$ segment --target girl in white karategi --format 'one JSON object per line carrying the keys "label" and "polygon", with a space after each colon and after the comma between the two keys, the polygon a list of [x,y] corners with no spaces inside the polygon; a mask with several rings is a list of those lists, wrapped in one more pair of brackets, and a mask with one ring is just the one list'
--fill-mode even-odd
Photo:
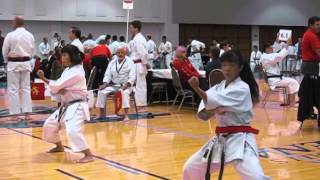
{"label": "girl in white karategi", "polygon": [[90,116],[87,101],[87,91],[85,73],[82,64],[82,59],[80,55],[80,52],[76,46],[68,45],[62,49],[62,63],[66,68],[58,80],[49,80],[45,78],[43,71],[38,71],[38,75],[42,80],[48,84],[52,96],[56,96],[60,99],[61,105],[45,122],[43,129],[43,139],[48,142],[56,144],[56,147],[50,150],[49,153],[63,152],[64,150],[59,134],[62,125],[65,126],[67,135],[71,149],[75,152],[80,152],[84,154],[84,157],[77,161],[79,163],[85,163],[93,161],[94,157],[90,150],[83,134],[83,126],[85,120],[90,120]]}
{"label": "girl in white karategi", "polygon": [[231,50],[223,54],[221,58],[222,66],[222,70],[225,77],[224,81],[205,92],[199,86],[199,82],[197,78],[190,78],[189,83],[196,92],[203,100],[200,105],[198,115],[199,118],[207,120],[214,114],[217,121],[216,136],[209,140],[209,142],[187,160],[184,166],[183,175],[183,180],[197,180],[210,179],[210,174],[214,171],[220,170],[219,179],[221,179],[223,171],[224,164],[232,164],[243,180],[259,180],[270,179],[264,174],[258,158],[258,153],[255,136],[259,131],[250,127],[250,123],[252,116],[252,111],[253,105],[259,101],[259,89],[251,71],[249,64],[245,62],[237,51]]}

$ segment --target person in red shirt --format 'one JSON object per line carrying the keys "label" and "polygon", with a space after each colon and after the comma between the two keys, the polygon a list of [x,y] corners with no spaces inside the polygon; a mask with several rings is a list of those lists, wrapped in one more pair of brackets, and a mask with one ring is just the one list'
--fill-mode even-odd
{"label": "person in red shirt", "polygon": [[91,54],[91,66],[97,68],[97,78],[95,78],[95,82],[93,84],[93,89],[97,89],[103,82],[104,75],[110,60],[111,60],[112,56],[110,50],[107,45],[106,42],[106,40],[101,40],[98,45],[94,48],[92,49]]}
{"label": "person in red shirt", "polygon": [[202,78],[198,71],[193,66],[190,61],[187,57],[187,51],[185,47],[181,46],[177,48],[175,52],[175,58],[173,62],[173,67],[178,71],[181,82],[183,87],[187,89],[193,90],[190,86],[188,82],[188,80],[192,77],[197,77],[200,83],[200,87],[205,90],[209,89],[208,88],[208,83],[205,78]]}
{"label": "person in red shirt", "polygon": [[320,51],[320,38],[318,34],[320,33],[320,17],[315,16],[308,19],[308,30],[304,34],[302,42],[302,59],[301,72],[304,76],[300,86],[299,93],[298,91],[299,99],[299,105],[297,119],[298,121],[289,124],[288,128],[281,133],[285,135],[290,135],[294,134],[298,132],[302,125],[304,120],[309,118],[315,115],[313,107],[316,107],[319,114],[320,108],[320,78],[319,73]]}

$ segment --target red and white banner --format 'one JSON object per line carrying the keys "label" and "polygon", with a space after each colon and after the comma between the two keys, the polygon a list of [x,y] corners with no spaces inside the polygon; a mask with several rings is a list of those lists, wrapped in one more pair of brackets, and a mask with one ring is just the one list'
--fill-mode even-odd
{"label": "red and white banner", "polygon": [[130,10],[134,9],[133,8],[133,0],[123,0],[123,9]]}

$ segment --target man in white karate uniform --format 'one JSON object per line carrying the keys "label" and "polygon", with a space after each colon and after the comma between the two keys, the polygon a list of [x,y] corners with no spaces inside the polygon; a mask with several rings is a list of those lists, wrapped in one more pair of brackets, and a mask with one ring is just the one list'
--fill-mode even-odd
{"label": "man in white karate uniform", "polygon": [[[285,60],[287,55],[288,55],[288,48],[291,43],[291,39],[289,39],[287,43],[283,49],[278,52],[274,52],[274,50],[271,44],[266,44],[264,47],[264,52],[261,57],[260,61],[267,74],[271,76],[276,75],[281,75],[281,71],[279,66],[279,62],[280,63]],[[294,107],[296,103],[295,97],[299,89],[299,85],[298,81],[292,78],[282,77],[271,77],[273,78],[268,78],[268,82],[270,86],[271,90],[278,86],[287,87],[288,89],[289,98],[289,102],[288,102],[291,107]]]}
{"label": "man in white karate uniform", "polygon": [[50,45],[49,45],[47,37],[44,37],[43,40],[42,44],[41,42],[39,46],[39,51],[41,60],[46,59],[48,59],[50,50]]}
{"label": "man in white karate uniform", "polygon": [[206,47],[204,43],[196,40],[190,39],[189,39],[191,55],[190,53],[190,59],[192,64],[197,70],[201,70],[204,69],[202,61],[201,54],[205,48]]}
{"label": "man in white karate uniform", "polygon": [[68,32],[68,37],[71,42],[71,44],[77,47],[78,47],[79,51],[84,54],[84,47],[81,41],[80,40],[81,34],[81,30],[77,27],[71,27],[69,33]]}
{"label": "man in white karate uniform", "polygon": [[[165,64],[167,69],[171,68],[170,67],[170,63],[171,63],[173,58],[172,57],[172,52],[173,50],[171,42],[167,41],[167,37],[166,36],[162,36],[162,41],[159,46],[158,50],[160,55],[160,57],[164,62],[165,60],[164,64]],[[162,64],[164,63],[159,63]]]}
{"label": "man in white karate uniform", "polygon": [[[35,45],[34,37],[31,33],[24,28],[24,20],[21,16],[14,17],[13,24],[15,30],[7,34],[3,44],[2,52],[5,60],[8,64],[7,65],[7,78],[8,88],[9,104],[9,108],[10,114],[16,114],[32,112],[32,107],[30,83],[30,73],[32,70],[30,61],[35,52],[34,43]],[[26,119],[30,119],[30,117],[26,115]],[[13,118],[18,120],[18,117]]]}
{"label": "man in white karate uniform", "polygon": [[152,36],[151,35],[147,35],[147,46],[148,56],[149,64],[150,64],[152,68],[154,68],[154,64],[155,56],[157,49],[155,48],[157,48],[155,43],[152,39]]}
{"label": "man in white karate uniform", "polygon": [[135,94],[135,98],[139,113],[140,112],[145,112],[148,110],[146,109],[147,103],[147,84],[146,80],[147,70],[150,67],[148,63],[148,57],[147,44],[146,40],[142,34],[140,33],[142,25],[140,21],[134,21],[130,23],[130,32],[132,33],[133,37],[133,38],[129,43],[130,54],[130,58],[132,59],[135,64],[136,68],[136,79]]}
{"label": "man in white karate uniform", "polygon": [[122,97],[122,108],[124,111],[124,120],[129,120],[128,114],[130,106],[130,95],[132,91],[132,87],[135,82],[136,78],[136,69],[133,62],[127,55],[127,47],[118,47],[116,51],[116,55],[113,61],[111,61],[106,71],[103,81],[103,85],[101,85],[99,89],[97,98],[96,107],[100,109],[100,114],[98,118],[103,118],[106,116],[106,112],[105,108],[106,104],[107,96],[117,91],[121,91]]}
{"label": "man in white karate uniform", "polygon": [[251,52],[250,59],[250,66],[252,71],[254,71],[255,66],[259,64],[260,62],[259,63],[262,54],[260,50],[259,50],[257,45],[254,45],[253,47],[253,51]]}
{"label": "man in white karate uniform", "polygon": [[112,42],[108,45],[110,46],[108,46],[111,52],[112,56],[116,55],[116,53],[117,49],[120,45],[118,41],[118,36],[117,35],[113,35],[112,38]]}
{"label": "man in white karate uniform", "polygon": [[93,40],[93,35],[90,33],[87,38],[83,43],[84,49],[87,50],[85,49],[89,50],[87,49],[92,49],[97,46],[97,42],[96,44],[95,40]]}

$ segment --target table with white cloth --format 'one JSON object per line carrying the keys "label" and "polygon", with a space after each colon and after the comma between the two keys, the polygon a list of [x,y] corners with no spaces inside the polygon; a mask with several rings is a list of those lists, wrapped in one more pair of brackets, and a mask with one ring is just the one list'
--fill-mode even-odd
{"label": "table with white cloth", "polygon": [[[172,78],[171,69],[150,69],[148,70],[147,79],[147,93],[148,101],[151,94],[152,88],[152,83],[157,82],[165,82],[169,85],[167,86],[168,92],[169,100],[173,100],[176,94],[176,93],[173,86]],[[204,71],[199,71],[199,73],[201,76],[201,77],[205,78],[206,74],[206,72]],[[156,97],[152,99],[155,99],[159,97]]]}

